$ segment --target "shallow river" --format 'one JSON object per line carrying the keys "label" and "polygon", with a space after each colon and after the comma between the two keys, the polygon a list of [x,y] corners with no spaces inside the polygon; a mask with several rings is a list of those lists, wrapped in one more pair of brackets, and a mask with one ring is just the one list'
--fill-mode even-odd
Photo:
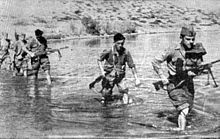
{"label": "shallow river", "polygon": [[[99,71],[96,60],[103,49],[110,49],[113,43],[112,38],[108,39],[75,40],[49,44],[49,47],[58,48],[69,47],[61,50],[63,56],[60,61],[55,53],[49,55],[51,63],[51,73],[53,82],[52,86],[48,86],[43,72],[40,72],[40,76],[38,81],[22,78],[24,77],[12,77],[12,72],[0,71],[0,137],[21,138],[25,137],[38,138],[46,137],[50,138],[63,137],[117,137],[134,138],[141,137],[145,138],[172,137],[189,137],[193,138],[198,137],[220,137],[220,91],[219,87],[213,88],[213,81],[210,86],[205,86],[206,76],[202,76],[195,79],[195,88],[196,92],[194,109],[189,116],[189,125],[185,132],[178,132],[170,131],[169,129],[176,126],[176,112],[168,98],[167,93],[163,91],[155,91],[152,85],[153,82],[158,79],[152,70],[151,61],[154,55],[160,52],[166,47],[170,45],[174,45],[180,41],[178,33],[169,33],[165,34],[149,34],[130,37],[126,38],[125,46],[132,53],[142,84],[139,88],[135,87],[130,69],[127,69],[127,84],[130,89],[130,95],[133,99],[133,103],[126,106],[120,106],[118,105],[106,107],[102,106],[97,100],[101,95],[88,89],[88,84],[92,81],[99,75]],[[220,45],[220,32],[201,32],[197,34],[197,42],[202,42],[206,48],[208,53],[203,60],[207,61],[211,61],[219,59]],[[220,63],[213,65],[213,72],[216,78],[217,83],[220,84]],[[99,83],[95,88],[100,89]]]}

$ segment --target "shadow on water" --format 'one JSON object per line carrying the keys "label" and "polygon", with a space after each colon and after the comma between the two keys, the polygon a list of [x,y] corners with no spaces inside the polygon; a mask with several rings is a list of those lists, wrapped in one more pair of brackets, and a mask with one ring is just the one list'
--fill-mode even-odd
{"label": "shadow on water", "polygon": [[[96,62],[97,56],[103,49],[110,48],[113,42],[112,39],[101,39],[75,41],[71,42],[71,46],[63,51],[63,58],[56,65],[52,65],[53,85],[48,87],[45,77],[41,75],[38,81],[22,78],[24,77],[12,77],[10,72],[0,72],[0,123],[1,137],[21,138],[26,137],[46,137],[55,135],[62,136],[68,135],[70,136],[109,137],[137,137],[144,138],[151,137],[155,138],[160,137],[196,137],[213,135],[218,136],[220,131],[219,125],[220,115],[218,108],[219,104],[219,88],[214,89],[202,86],[199,82],[195,83],[195,88],[201,88],[196,90],[195,103],[195,107],[188,117],[188,126],[186,132],[181,133],[168,130],[177,125],[177,113],[169,101],[165,92],[156,92],[151,88],[152,80],[143,80],[142,83],[148,87],[136,88],[131,80],[127,82],[131,89],[129,94],[134,101],[128,105],[123,105],[115,103],[105,106],[100,103],[100,94],[96,94],[88,89],[88,85],[99,73]],[[149,62],[152,58],[160,49],[164,48],[163,44],[169,42],[174,38],[175,34],[170,34],[165,37],[153,34],[146,36],[134,36],[126,38],[126,46],[132,53],[138,68],[139,74],[142,79],[151,77],[155,78],[150,69]],[[218,48],[211,47],[206,50],[211,53],[217,52]],[[51,64],[57,59],[56,55],[50,55]],[[128,70],[127,78],[131,78],[131,71]],[[217,81],[220,76],[220,72],[216,72]],[[211,41],[206,41],[206,46]],[[144,47],[152,45],[152,48]],[[59,46],[67,44],[56,44]]]}

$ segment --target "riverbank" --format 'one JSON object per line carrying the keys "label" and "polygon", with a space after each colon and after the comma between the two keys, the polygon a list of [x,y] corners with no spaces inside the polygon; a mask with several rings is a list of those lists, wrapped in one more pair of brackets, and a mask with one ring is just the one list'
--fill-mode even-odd
{"label": "riverbank", "polygon": [[121,32],[127,34],[145,34],[159,32],[168,32],[179,31],[181,26],[189,23],[195,25],[197,31],[214,30],[219,30],[220,22],[220,13],[219,2],[216,0],[211,0],[207,3],[205,0],[199,1],[198,0],[192,1],[187,0],[183,2],[179,0],[175,1],[167,0],[160,0],[154,1],[150,0],[146,1],[118,0],[119,1],[111,0],[88,0],[84,1],[78,0],[74,1],[66,0],[58,0],[54,1],[50,0],[36,0],[38,1],[25,0],[17,1],[5,0],[0,2],[0,9],[1,21],[0,19],[1,30],[9,33],[10,38],[12,38],[15,31],[26,33],[28,36],[33,34],[34,30],[38,28],[43,30],[49,39],[61,39],[65,40],[77,38],[107,37],[117,32]]}

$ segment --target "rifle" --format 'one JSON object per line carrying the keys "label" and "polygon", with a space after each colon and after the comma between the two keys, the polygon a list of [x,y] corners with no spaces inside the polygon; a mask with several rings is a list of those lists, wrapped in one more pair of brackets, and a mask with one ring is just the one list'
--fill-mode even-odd
{"label": "rifle", "polygon": [[[214,83],[214,87],[218,87],[217,83],[216,82],[212,71],[211,68],[213,64],[220,62],[220,59],[213,61],[209,63],[203,64],[196,67],[190,69],[189,71],[193,71],[193,72],[198,74],[196,75],[201,75],[203,73],[207,73],[208,74],[207,83],[208,85],[209,83],[209,74],[210,74]],[[209,72],[204,72],[206,70]]]}
{"label": "rifle", "polygon": [[47,51],[46,49],[46,53],[50,53],[48,54],[56,52],[58,53],[59,61],[62,56],[60,50],[61,49],[48,49]]}
{"label": "rifle", "polygon": [[[160,80],[161,81],[154,82],[153,84],[156,91],[160,90],[161,88],[166,91],[167,91],[169,90],[167,89],[164,89],[165,84],[162,84],[164,83]],[[181,86],[183,82],[184,84],[185,80],[183,80],[179,82],[175,87],[168,91],[171,91],[172,90],[180,86],[180,84]]]}
{"label": "rifle", "polygon": [[89,84],[89,89],[95,88],[94,87],[94,85],[99,82],[103,79],[106,78],[102,75],[99,76],[93,81]]}
{"label": "rifle", "polygon": [[70,47],[66,46],[58,49],[52,49],[50,48],[43,52],[39,52],[35,53],[35,57],[40,56],[46,54],[50,54],[56,52],[58,53],[59,61],[62,56],[60,50],[69,48]]}
{"label": "rifle", "polygon": [[164,87],[164,85],[162,81],[161,80],[159,81],[153,83],[153,84],[156,91],[157,91]]}
{"label": "rifle", "polygon": [[[188,71],[191,71],[197,74],[198,75],[202,75],[200,74],[204,73],[208,74],[207,83],[208,86],[209,82],[209,74],[210,74],[214,83],[214,87],[218,87],[217,83],[216,82],[212,71],[211,68],[213,64],[220,62],[220,59],[213,61],[209,63],[203,64],[196,67],[191,67],[193,68],[188,69]],[[164,87],[165,86],[161,80],[159,81],[153,83],[153,84],[156,91],[157,91]],[[182,84],[185,80],[183,80],[174,88],[176,88]],[[206,69],[209,72],[205,72]]]}

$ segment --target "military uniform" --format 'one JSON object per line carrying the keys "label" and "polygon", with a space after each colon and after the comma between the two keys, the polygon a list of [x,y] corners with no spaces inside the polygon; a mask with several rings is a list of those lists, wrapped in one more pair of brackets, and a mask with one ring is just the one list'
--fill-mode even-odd
{"label": "military uniform", "polygon": [[12,63],[9,55],[10,41],[11,40],[5,39],[1,39],[0,46],[0,69],[3,64],[7,66],[8,67],[10,67],[11,63]]}
{"label": "military uniform", "polygon": [[112,95],[112,91],[115,85],[118,87],[119,91],[121,94],[122,96],[124,93],[128,93],[128,89],[125,85],[123,80],[125,76],[126,64],[131,68],[135,67],[132,57],[129,51],[124,48],[124,50],[123,52],[119,54],[115,49],[109,50],[104,50],[98,60],[101,61],[105,61],[104,65],[105,77],[102,82],[102,86],[103,88],[101,92],[104,98],[107,98]]}
{"label": "military uniform", "polygon": [[[171,47],[166,50],[160,56],[156,57],[155,58],[152,63],[155,71],[157,72],[159,76],[163,76],[163,72],[161,68],[161,64],[165,61],[167,62],[168,71],[169,77],[168,76],[169,81],[168,88],[168,93],[171,100],[171,101],[176,108],[180,111],[185,108],[189,107],[191,109],[193,105],[194,93],[195,93],[194,88],[193,77],[188,75],[186,70],[191,68],[190,67],[198,66],[203,61],[202,56],[206,53],[201,43],[197,43],[190,51],[185,51],[181,46],[182,44],[176,47]],[[191,57],[188,55],[191,54],[195,55],[196,52],[198,52],[194,50],[199,48],[196,47],[200,47],[202,48],[204,52],[199,55],[200,56],[196,62],[192,62]],[[195,51],[194,53],[192,52]]]}
{"label": "military uniform", "polygon": [[36,56],[31,58],[31,64],[33,73],[37,74],[40,68],[41,67],[44,71],[49,70],[50,70],[50,62],[48,57],[46,53],[47,46],[47,42],[45,38],[43,37],[38,40],[34,38],[29,38],[29,40],[27,42],[27,49],[32,52],[35,53]]}
{"label": "military uniform", "polygon": [[13,45],[13,48],[12,48],[15,53],[14,60],[14,64],[16,65],[14,65],[16,69],[17,70],[19,71],[21,69],[24,71],[28,69],[27,58],[27,54],[23,51],[22,47],[24,47],[24,42],[20,40],[16,41]]}

